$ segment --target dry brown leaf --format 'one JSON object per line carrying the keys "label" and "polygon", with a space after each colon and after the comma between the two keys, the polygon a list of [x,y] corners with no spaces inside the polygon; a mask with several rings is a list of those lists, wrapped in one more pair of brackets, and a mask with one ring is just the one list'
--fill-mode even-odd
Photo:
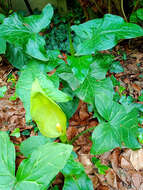
{"label": "dry brown leaf", "polygon": [[80,111],[79,112],[80,121],[81,119],[82,121],[88,119],[89,118],[89,114],[88,113],[86,104],[83,104],[81,107]]}
{"label": "dry brown leaf", "polygon": [[134,174],[133,172],[132,178],[133,184],[136,188],[138,190],[140,188],[142,181],[143,178],[140,173],[135,172]]}
{"label": "dry brown leaf", "polygon": [[139,189],[139,190],[143,190],[143,183],[142,183]]}
{"label": "dry brown leaf", "polygon": [[77,135],[78,131],[76,127],[69,127],[67,130],[67,136],[68,140],[71,140]]}
{"label": "dry brown leaf", "polygon": [[131,163],[122,156],[121,157],[121,164],[120,162],[121,168],[128,169],[133,169],[133,167]]}
{"label": "dry brown leaf", "polygon": [[98,185],[99,181],[97,176],[95,175],[88,175],[88,176],[92,181],[94,189],[96,189]]}
{"label": "dry brown leaf", "polygon": [[143,169],[143,149],[142,149],[135,151],[131,151],[131,153],[130,160],[133,166],[136,170],[140,170]]}
{"label": "dry brown leaf", "polygon": [[132,86],[134,90],[138,92],[139,96],[140,94],[141,89],[140,86],[136,85],[138,84],[133,83]]}
{"label": "dry brown leaf", "polygon": [[110,188],[104,185],[99,185],[97,188],[97,190],[112,190]]}
{"label": "dry brown leaf", "polygon": [[113,171],[117,171],[119,166],[119,160],[120,150],[118,148],[114,150],[111,156],[111,160],[110,158],[112,166],[112,168],[115,170]]}
{"label": "dry brown leaf", "polygon": [[118,189],[117,181],[117,177],[115,173],[112,169],[109,169],[106,174],[106,176],[105,176],[108,184],[112,187],[116,189]]}
{"label": "dry brown leaf", "polygon": [[120,179],[121,180],[126,184],[129,185],[131,181],[131,177],[128,172],[127,173],[124,169],[118,168],[118,170],[116,172],[117,175]]}
{"label": "dry brown leaf", "polygon": [[128,189],[125,185],[125,184],[121,182],[119,183],[118,184],[119,190],[128,190]]}
{"label": "dry brown leaf", "polygon": [[107,152],[106,152],[100,156],[100,161],[101,159],[102,164],[107,165],[109,165],[111,156],[111,151]]}

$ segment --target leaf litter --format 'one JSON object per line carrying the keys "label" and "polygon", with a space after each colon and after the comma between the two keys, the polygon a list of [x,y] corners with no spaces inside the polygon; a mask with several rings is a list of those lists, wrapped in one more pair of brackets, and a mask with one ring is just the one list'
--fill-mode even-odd
{"label": "leaf litter", "polygon": [[[93,156],[90,153],[92,143],[90,139],[91,131],[84,134],[74,141],[74,150],[78,156],[77,160],[81,162],[85,168],[86,172],[92,181],[93,183],[94,189],[101,190],[143,190],[143,149],[133,151],[125,148],[121,149],[117,148],[113,150],[96,157],[101,160],[101,163],[109,166],[109,168],[104,175],[99,174],[97,169],[94,165],[91,160]],[[8,99],[13,95],[15,91],[15,87],[11,87],[11,83],[7,81],[8,77],[10,73],[16,77],[16,80],[18,77],[17,72],[6,61],[4,57],[0,57],[0,87],[1,87],[6,85],[8,90],[3,98],[0,98],[0,125],[1,131],[6,131],[13,132],[16,128],[20,128],[20,132],[25,130],[29,130],[30,132],[29,136],[38,135],[34,131],[33,126],[26,124],[25,117],[25,111],[22,103],[18,97],[13,102]],[[137,101],[139,96],[141,95],[141,91],[143,88],[143,80],[142,76],[143,70],[143,58],[142,51],[130,49],[123,44],[122,46],[118,45],[116,47],[112,52],[116,57],[116,61],[119,61],[123,68],[125,72],[114,74],[117,80],[121,82],[121,85],[125,87],[124,93],[133,97]],[[88,112],[87,104],[81,101],[75,113],[69,121],[69,127],[67,130],[67,136],[69,141],[71,140],[80,133],[87,129],[98,125],[98,121],[93,116],[92,112]],[[53,183],[62,188],[63,178],[62,174],[59,174]],[[21,134],[21,136],[17,138],[15,137],[11,137],[14,143],[19,144],[28,137]],[[18,167],[19,163],[25,158],[21,155],[17,155],[16,166]],[[126,60],[122,60],[122,52],[126,53]],[[19,146],[15,146],[18,153],[19,151]]]}

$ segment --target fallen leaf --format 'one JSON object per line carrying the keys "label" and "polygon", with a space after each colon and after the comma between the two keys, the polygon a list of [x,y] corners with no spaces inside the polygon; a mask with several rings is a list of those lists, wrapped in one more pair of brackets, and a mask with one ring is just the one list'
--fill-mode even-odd
{"label": "fallen leaf", "polygon": [[121,151],[117,148],[113,151],[113,152],[111,156],[111,160],[110,158],[112,166],[112,168],[115,170],[113,171],[118,171],[118,166],[119,168],[118,164],[119,166],[119,156]]}
{"label": "fallen leaf", "polygon": [[141,88],[139,88],[141,87],[136,84],[134,83],[133,82],[132,87],[133,89],[138,92],[139,96],[140,94]]}
{"label": "fallen leaf", "polygon": [[99,185],[97,189],[98,190],[110,190],[109,187],[108,187],[104,185]]}
{"label": "fallen leaf", "polygon": [[97,176],[95,175],[88,175],[88,176],[92,181],[94,189],[96,189],[98,185],[99,181]]}
{"label": "fallen leaf", "polygon": [[137,171],[143,169],[143,149],[142,149],[135,151],[131,151],[131,153],[130,160],[133,166]]}
{"label": "fallen leaf", "polygon": [[121,164],[120,162],[121,168],[128,169],[133,169],[133,168],[130,162],[127,160],[122,156],[121,159]]}
{"label": "fallen leaf", "polygon": [[81,121],[85,120],[89,118],[89,114],[88,113],[86,104],[83,104],[81,107],[80,111],[79,112],[79,116]]}
{"label": "fallen leaf", "polygon": [[109,169],[107,172],[106,176],[105,176],[108,184],[112,187],[116,189],[118,189],[117,181],[117,177],[115,173],[112,169]]}
{"label": "fallen leaf", "polygon": [[143,183],[142,183],[139,189],[139,190],[143,190]]}
{"label": "fallen leaf", "polygon": [[67,136],[68,140],[72,140],[77,134],[78,132],[77,128],[73,126],[74,127],[68,127],[67,132]]}
{"label": "fallen leaf", "polygon": [[132,179],[133,183],[137,190],[140,188],[143,176],[142,178],[141,174],[136,172],[137,173],[135,173],[132,175]]}

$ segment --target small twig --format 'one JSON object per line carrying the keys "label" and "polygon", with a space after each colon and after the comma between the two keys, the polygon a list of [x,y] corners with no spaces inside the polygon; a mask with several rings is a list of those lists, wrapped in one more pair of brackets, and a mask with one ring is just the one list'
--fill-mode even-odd
{"label": "small twig", "polygon": [[128,22],[127,18],[124,11],[124,0],[121,0],[121,8],[123,16],[126,22]]}
{"label": "small twig", "polygon": [[139,1],[141,0],[137,0],[135,6],[133,8],[132,13],[136,10],[139,4]]}
{"label": "small twig", "polygon": [[74,45],[73,47],[73,45],[71,33],[70,24],[68,26],[69,38],[70,48],[70,52],[73,57],[75,53]]}
{"label": "small twig", "polygon": [[94,3],[98,11],[103,15],[104,15],[103,11],[101,9],[96,2],[96,0]]}
{"label": "small twig", "polygon": [[34,14],[33,13],[32,9],[28,0],[24,0],[26,6],[30,14]]}
{"label": "small twig", "polygon": [[111,14],[111,0],[108,0],[108,13]]}
{"label": "small twig", "polygon": [[78,138],[84,134],[93,130],[96,126],[89,128],[83,131],[76,136],[70,141],[69,140],[69,144],[73,144]]}

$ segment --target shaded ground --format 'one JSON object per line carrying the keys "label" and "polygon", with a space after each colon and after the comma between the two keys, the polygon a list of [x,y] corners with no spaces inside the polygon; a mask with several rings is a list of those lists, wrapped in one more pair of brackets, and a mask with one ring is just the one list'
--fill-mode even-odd
{"label": "shaded ground", "polygon": [[[77,139],[74,143],[74,149],[78,156],[78,160],[85,166],[86,172],[92,180],[94,185],[94,188],[98,190],[143,190],[143,148],[137,151],[133,151],[128,149],[116,149],[97,157],[101,159],[102,163],[107,165],[111,168],[106,172],[106,175],[100,175],[95,167],[92,163],[90,154],[91,142],[89,138],[91,136],[91,132],[88,132]],[[14,142],[18,144],[25,139],[30,136],[36,135],[35,134],[33,126],[26,125],[24,115],[25,117],[25,111],[21,102],[18,98],[14,101],[10,101],[9,98],[15,93],[15,88],[12,82],[7,82],[8,77],[11,73],[17,81],[18,77],[17,72],[6,61],[4,57],[0,57],[0,86],[7,86],[8,90],[4,98],[0,98],[0,130],[12,132],[15,128],[20,128],[21,135],[19,138],[11,137]],[[115,74],[115,77],[120,81],[122,86],[126,87],[125,93],[131,96],[137,100],[143,88],[143,51],[141,48],[140,40],[137,49],[131,49],[135,46],[132,43],[130,49],[127,45],[121,46],[118,45],[112,53],[116,56],[115,60],[120,62],[124,68],[124,73]],[[98,123],[96,119],[93,119],[92,114],[87,111],[87,106],[84,102],[80,101],[77,111],[69,121],[69,127],[67,131],[67,135],[69,140],[73,139],[77,135],[81,132],[89,128],[97,125]],[[61,174],[59,175],[54,183],[60,185],[63,183]],[[24,157],[21,156],[17,156],[17,166]],[[30,131],[26,136],[21,133],[26,130]],[[125,53],[126,58],[123,61],[123,54]],[[18,152],[18,147],[16,147],[16,148]],[[138,45],[137,41],[135,44]]]}

